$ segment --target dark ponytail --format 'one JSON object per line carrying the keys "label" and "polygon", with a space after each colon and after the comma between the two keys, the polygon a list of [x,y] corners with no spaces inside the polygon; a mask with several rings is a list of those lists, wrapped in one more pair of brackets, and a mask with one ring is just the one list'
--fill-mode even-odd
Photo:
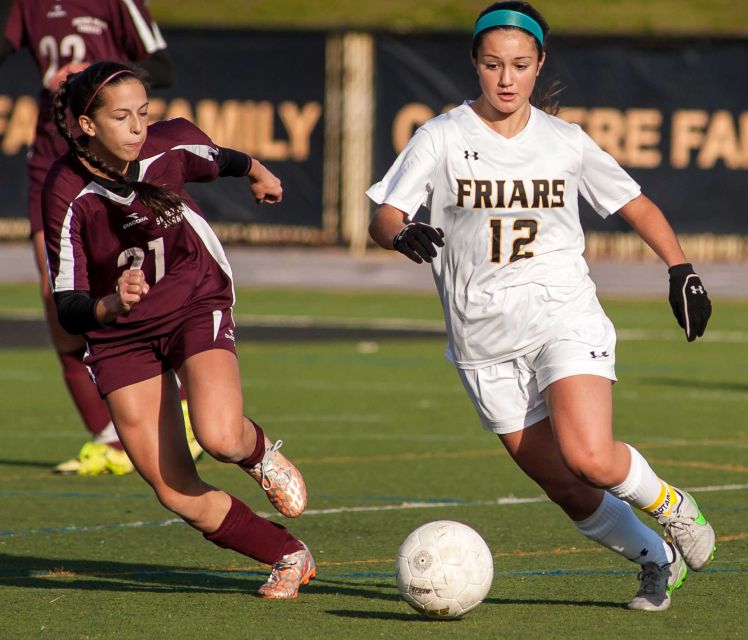
{"label": "dark ponytail", "polygon": [[130,180],[122,173],[111,167],[90,151],[87,146],[72,134],[68,125],[67,112],[68,108],[76,122],[81,115],[91,115],[104,104],[103,93],[106,88],[134,78],[146,85],[142,72],[132,66],[117,62],[104,61],[93,64],[78,74],[72,74],[63,82],[54,98],[53,116],[56,127],[74,154],[118,184],[131,187],[148,210],[153,211],[158,219],[167,222],[180,211],[182,204],[180,196],[167,188],[146,182]]}
{"label": "dark ponytail", "polygon": [[[532,105],[552,115],[557,115],[559,111],[558,95],[564,90],[558,77],[544,83],[541,76],[536,83],[530,99]],[[528,2],[511,0],[509,1],[497,2],[489,6],[480,13],[478,18],[498,10],[508,10],[522,13],[532,18],[540,27],[545,41],[550,31],[550,27],[539,11]],[[501,30],[518,29],[513,26],[495,26],[482,31],[473,41],[472,50],[472,59],[477,59],[480,44],[487,33],[493,30]],[[537,51],[539,61],[545,52],[545,44],[541,44],[537,38],[533,38]]]}

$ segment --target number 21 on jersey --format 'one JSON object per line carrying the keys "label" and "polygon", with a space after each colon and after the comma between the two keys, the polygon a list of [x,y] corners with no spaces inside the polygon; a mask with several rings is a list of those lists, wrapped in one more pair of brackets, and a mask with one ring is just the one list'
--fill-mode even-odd
{"label": "number 21 on jersey", "polygon": [[[155,272],[155,279],[154,284],[159,282],[163,277],[165,273],[165,263],[164,240],[162,237],[148,242],[148,250],[154,254]],[[118,257],[117,266],[122,267],[126,265],[129,259],[133,259],[128,269],[141,269],[145,260],[145,251],[140,247],[131,247],[121,252]]]}
{"label": "number 21 on jersey", "polygon": [[[511,253],[508,259],[509,263],[532,257],[535,253],[526,247],[535,241],[538,230],[538,220],[527,218],[515,220],[511,228],[514,233]],[[509,227],[509,222],[501,218],[489,218],[489,227],[491,236],[490,249],[490,262],[500,264],[505,261],[502,252],[503,229],[505,221]]]}

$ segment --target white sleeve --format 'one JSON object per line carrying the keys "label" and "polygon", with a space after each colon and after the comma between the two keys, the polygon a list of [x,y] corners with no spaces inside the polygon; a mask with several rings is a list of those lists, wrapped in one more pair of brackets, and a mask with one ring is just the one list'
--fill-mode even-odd
{"label": "white sleeve", "polygon": [[582,154],[579,187],[579,193],[595,210],[601,217],[605,218],[616,212],[629,202],[641,194],[641,188],[617,162],[613,157],[601,149],[593,139],[580,129],[581,136]]}
{"label": "white sleeve", "polygon": [[438,159],[437,148],[432,133],[422,126],[416,132],[380,182],[373,185],[366,191],[366,195],[377,204],[388,204],[406,213],[412,218],[421,206],[426,203],[433,189]]}

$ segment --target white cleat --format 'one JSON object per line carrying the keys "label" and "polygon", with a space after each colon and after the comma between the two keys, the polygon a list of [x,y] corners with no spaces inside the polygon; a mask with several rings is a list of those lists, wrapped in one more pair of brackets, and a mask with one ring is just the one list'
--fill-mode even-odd
{"label": "white cleat", "polygon": [[714,530],[700,510],[696,502],[690,494],[676,490],[680,497],[680,501],[670,516],[659,516],[658,521],[664,528],[666,536],[671,539],[682,555],[689,568],[695,571],[703,570],[712,560],[716,551]]}
{"label": "white cleat", "polygon": [[687,574],[687,567],[682,556],[674,546],[670,545],[675,557],[673,562],[664,566],[660,566],[653,562],[646,562],[637,576],[641,583],[640,587],[633,599],[628,604],[628,608],[633,610],[654,611],[663,611],[669,608],[671,601],[671,592],[680,587]]}

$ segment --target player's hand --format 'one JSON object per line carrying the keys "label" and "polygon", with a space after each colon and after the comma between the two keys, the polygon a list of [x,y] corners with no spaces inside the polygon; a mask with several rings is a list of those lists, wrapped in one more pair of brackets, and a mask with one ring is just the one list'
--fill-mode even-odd
{"label": "player's hand", "polygon": [[116,293],[120,308],[120,313],[128,313],[134,305],[141,301],[143,297],[147,294],[150,288],[145,279],[144,271],[138,269],[127,269],[121,275],[117,282]]}
{"label": "player's hand", "polygon": [[53,93],[56,93],[63,81],[67,79],[68,75],[78,73],[86,69],[89,65],[89,63],[71,62],[62,67],[49,79],[45,85],[45,88]]}
{"label": "player's hand", "polygon": [[252,162],[252,166],[248,175],[250,182],[250,190],[254,196],[257,203],[261,204],[265,203],[276,204],[281,202],[283,191],[280,180],[257,160],[253,158]]}
{"label": "player's hand", "polygon": [[684,329],[687,340],[690,342],[703,335],[712,311],[711,303],[703,284],[690,263],[683,263],[669,268],[669,301],[675,316],[680,326]]}
{"label": "player's hand", "polygon": [[413,261],[419,264],[424,261],[431,263],[433,258],[437,256],[436,247],[444,247],[444,234],[443,230],[421,222],[408,223],[393,239],[393,248],[400,252]]}

